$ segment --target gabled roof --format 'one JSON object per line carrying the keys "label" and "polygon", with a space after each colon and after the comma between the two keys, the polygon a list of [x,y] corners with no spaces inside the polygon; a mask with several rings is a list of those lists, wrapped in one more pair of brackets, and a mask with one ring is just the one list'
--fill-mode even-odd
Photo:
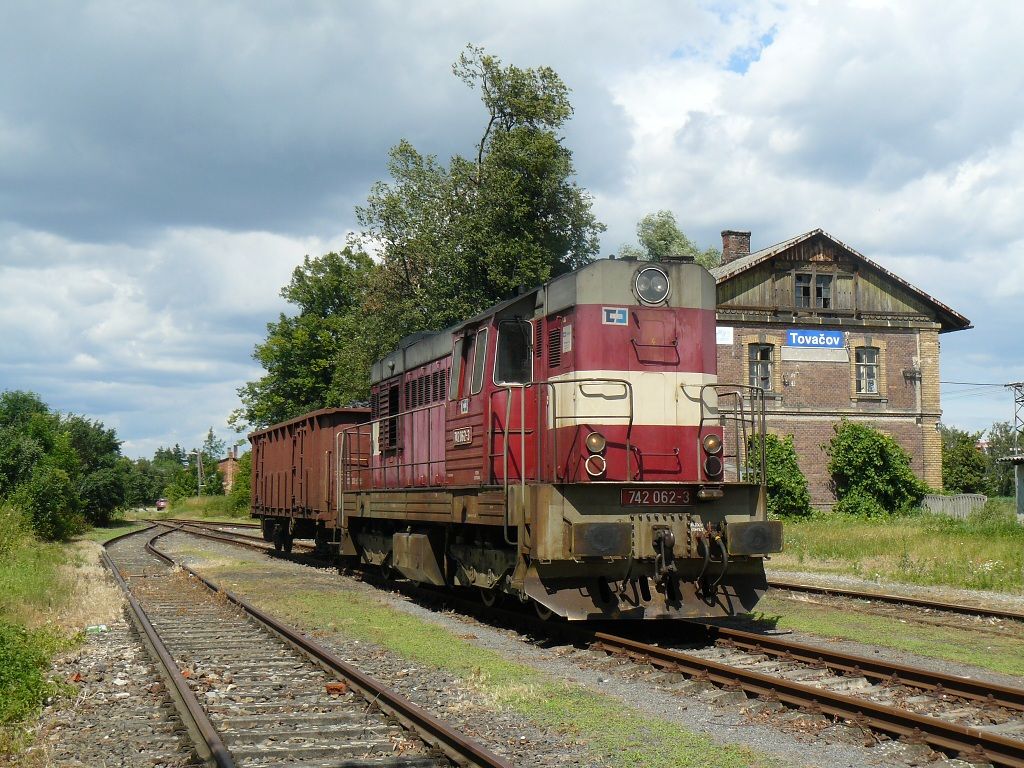
{"label": "gabled roof", "polygon": [[844,250],[857,260],[902,286],[934,310],[943,332],[966,329],[972,327],[968,319],[930,295],[878,264],[823,230],[818,228],[739,258],[710,270],[717,283],[721,284],[754,267],[768,261],[791,247],[816,237],[825,238]]}

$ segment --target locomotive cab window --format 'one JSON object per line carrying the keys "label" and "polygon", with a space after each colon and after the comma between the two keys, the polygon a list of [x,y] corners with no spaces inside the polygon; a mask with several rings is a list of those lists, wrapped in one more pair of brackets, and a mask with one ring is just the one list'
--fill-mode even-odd
{"label": "locomotive cab window", "polygon": [[460,337],[455,340],[453,351],[451,372],[449,382],[449,399],[454,400],[458,399],[461,388],[462,378],[464,370],[464,362],[463,358],[465,353],[464,337]]}
{"label": "locomotive cab window", "polygon": [[477,333],[475,341],[474,358],[471,393],[475,395],[479,393],[482,387],[487,347],[488,329],[484,328]]}
{"label": "locomotive cab window", "polygon": [[532,326],[527,320],[505,320],[499,323],[494,372],[494,383],[499,385],[506,384],[528,384],[532,379],[532,359],[531,348]]}

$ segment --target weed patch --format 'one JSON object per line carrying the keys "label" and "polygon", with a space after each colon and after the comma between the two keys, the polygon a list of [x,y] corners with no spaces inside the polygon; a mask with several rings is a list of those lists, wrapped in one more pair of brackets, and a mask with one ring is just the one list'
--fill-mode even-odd
{"label": "weed patch", "polygon": [[932,626],[901,621],[897,619],[851,611],[841,611],[769,595],[759,603],[757,616],[763,620],[770,619],[778,629],[790,629],[826,637],[847,639],[872,645],[878,645],[930,657],[956,661],[1011,675],[1024,676],[1024,662],[1018,637],[996,637],[979,634],[968,629],[951,626]]}
{"label": "weed patch", "polygon": [[943,585],[961,588],[1017,592],[1024,591],[1024,528],[997,506],[988,506],[982,512],[966,520],[931,514],[866,519],[839,515],[820,515],[804,520],[787,520],[785,524],[786,550],[772,557],[771,565],[775,567],[880,578],[922,585]]}

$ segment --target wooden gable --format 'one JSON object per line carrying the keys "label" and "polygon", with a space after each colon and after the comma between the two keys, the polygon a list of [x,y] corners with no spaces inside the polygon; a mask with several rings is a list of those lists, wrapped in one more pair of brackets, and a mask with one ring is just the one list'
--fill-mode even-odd
{"label": "wooden gable", "polygon": [[821,231],[817,230],[776,248],[754,253],[736,262],[716,269],[719,312],[765,316],[782,315],[788,317],[846,318],[852,320],[941,324],[944,331],[969,327],[969,321],[912,286]]}

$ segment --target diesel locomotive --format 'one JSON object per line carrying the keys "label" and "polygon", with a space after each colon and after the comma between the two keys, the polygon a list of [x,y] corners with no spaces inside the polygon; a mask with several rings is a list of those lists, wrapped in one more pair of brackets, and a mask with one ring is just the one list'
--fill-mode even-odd
{"label": "diesel locomotive", "polygon": [[326,409],[253,433],[252,516],[262,520],[264,536],[286,550],[295,536],[310,538],[340,557],[427,584],[477,589],[487,605],[503,595],[531,602],[542,616],[558,615],[572,620],[722,617],[750,611],[766,588],[763,558],[783,547],[781,523],[766,518],[763,462],[764,402],[760,388],[716,381],[716,282],[702,266],[685,260],[654,262],[605,258],[526,291],[442,332],[414,334],[372,367],[370,409]]}

